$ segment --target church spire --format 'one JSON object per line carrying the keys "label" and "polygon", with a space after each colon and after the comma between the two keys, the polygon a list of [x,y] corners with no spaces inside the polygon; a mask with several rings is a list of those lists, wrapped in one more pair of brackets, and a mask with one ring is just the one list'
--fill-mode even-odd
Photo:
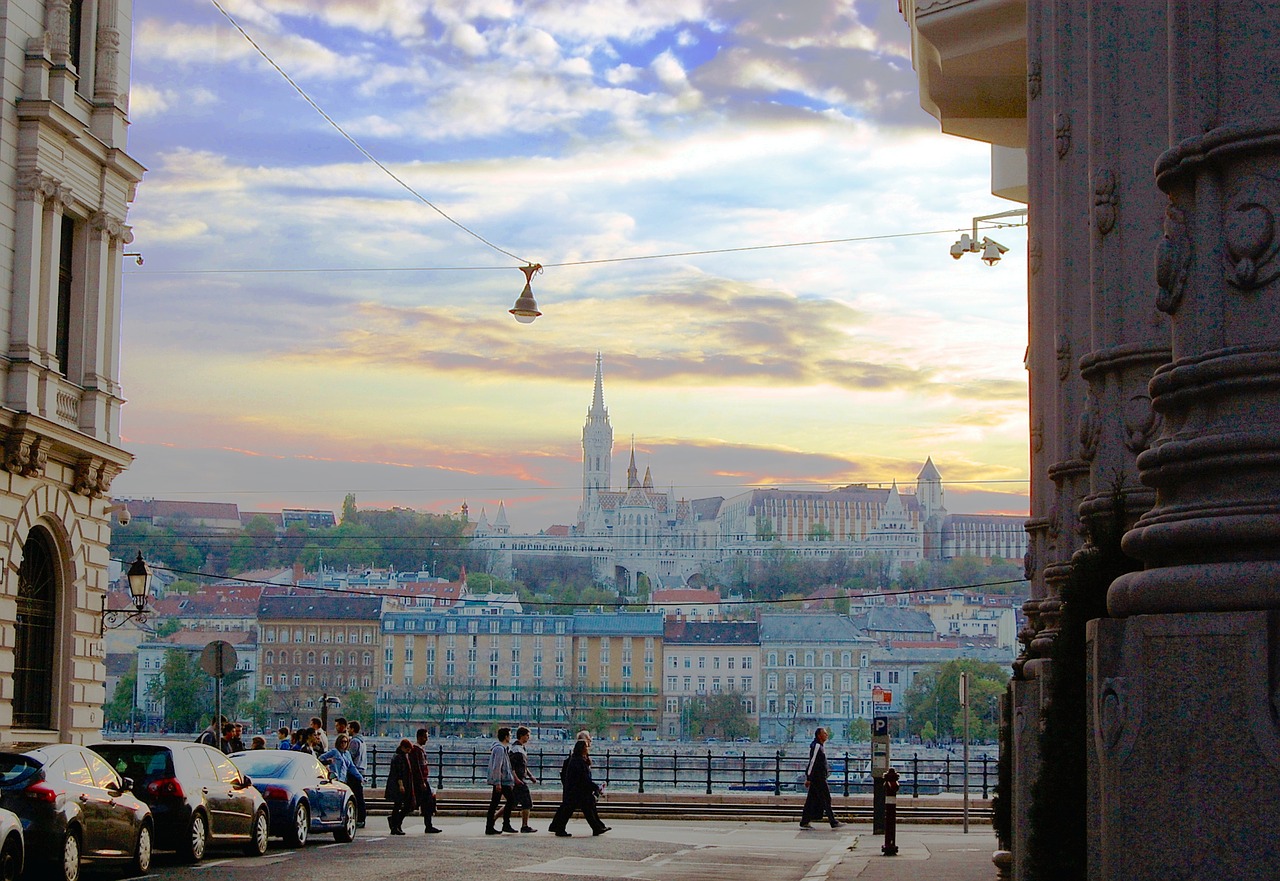
{"label": "church spire", "polygon": [[630,489],[638,485],[638,471],[635,459],[635,443],[633,434],[631,445],[630,462],[627,471],[627,488]]}
{"label": "church spire", "polygon": [[589,415],[595,417],[604,416],[607,420],[607,411],[605,407],[603,395],[602,355],[598,350],[597,355],[593,399]]}

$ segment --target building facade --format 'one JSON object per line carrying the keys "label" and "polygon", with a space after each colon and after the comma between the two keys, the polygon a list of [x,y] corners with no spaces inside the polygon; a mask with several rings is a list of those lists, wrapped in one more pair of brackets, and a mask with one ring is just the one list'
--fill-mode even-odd
{"label": "building facade", "polygon": [[761,614],[759,623],[762,683],[760,699],[760,734],[763,741],[783,743],[808,740],[818,726],[830,728],[832,741],[848,742],[852,720],[870,717],[869,704],[864,707],[860,671],[870,666],[872,649],[878,644],[859,630],[847,616],[825,613],[785,614]]}
{"label": "building facade", "polygon": [[258,605],[259,653],[258,671],[260,692],[271,696],[270,709],[275,723],[297,727],[298,722],[319,713],[322,698],[358,691],[374,695],[382,685],[380,656],[382,637],[380,622],[383,600],[378,597],[302,591],[285,595],[264,595]]}
{"label": "building facade", "polygon": [[3,538],[0,584],[0,738],[13,745],[85,741],[101,729],[105,674],[99,622],[107,581],[109,522],[107,495],[112,481],[132,460],[120,446],[119,360],[122,266],[131,234],[124,220],[144,169],[125,152],[132,22],[130,0],[16,0],[5,5],[0,50],[3,54],[3,107],[0,111],[0,330],[7,340],[0,386],[0,534]]}
{"label": "building facade", "polygon": [[[1280,2],[1208,3],[1132,0],[1121,15],[1099,4],[1019,0],[903,0],[923,105],[951,132],[993,143],[993,192],[1003,158],[1024,154],[1021,193],[1029,212],[1029,345],[1031,508],[1028,569],[1032,591],[1012,688],[1013,868],[1015,880],[1032,876],[1031,800],[1047,796],[1032,784],[1050,774],[1080,772],[1047,765],[1041,751],[1044,713],[1054,705],[1053,649],[1063,626],[1086,628],[1063,602],[1063,589],[1076,577],[1095,579],[1087,592],[1106,595],[1106,612],[1087,624],[1084,742],[1087,750],[1086,805],[1076,805],[1087,840],[1076,847],[1085,866],[1072,872],[1101,880],[1199,875],[1242,881],[1274,874],[1280,850],[1270,819],[1280,804],[1275,706],[1276,609],[1280,609],[1280,311],[1280,246],[1276,182],[1280,177],[1280,98],[1273,86],[1280,50],[1274,35]],[[1120,533],[1131,570],[1107,583],[1079,564]]]}
{"label": "building facade", "polygon": [[690,703],[721,694],[733,695],[739,700],[749,725],[757,729],[759,725],[760,646],[759,624],[755,622],[727,622],[668,618],[665,624],[663,646],[663,710],[661,736],[665,739],[689,739],[688,723]]}
{"label": "building facade", "polygon": [[377,697],[381,715],[392,728],[407,731],[424,722],[438,733],[487,734],[498,724],[525,724],[533,728],[567,729],[591,723],[599,736],[626,737],[656,736],[660,717],[658,676],[662,666],[662,617],[655,613],[481,614],[394,607],[383,614],[382,687]]}

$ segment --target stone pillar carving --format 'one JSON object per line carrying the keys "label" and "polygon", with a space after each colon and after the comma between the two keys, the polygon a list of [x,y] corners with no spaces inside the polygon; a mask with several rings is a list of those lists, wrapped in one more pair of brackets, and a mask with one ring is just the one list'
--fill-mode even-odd
{"label": "stone pillar carving", "polygon": [[67,67],[70,63],[70,22],[71,0],[47,0],[46,5],[45,27],[50,39],[50,54],[54,65]]}
{"label": "stone pillar carving", "polygon": [[119,56],[121,37],[118,27],[117,0],[99,0],[98,23],[96,38],[94,81],[94,102],[99,103],[107,103],[114,104],[119,96]]}
{"label": "stone pillar carving", "polygon": [[1270,25],[1280,20],[1280,0],[1239,3],[1191,3],[1169,0],[1167,78],[1155,84],[1144,79],[1141,56],[1132,52],[1126,91],[1139,108],[1163,85],[1168,94],[1169,148],[1156,164],[1156,182],[1168,198],[1150,297],[1172,320],[1172,362],[1157,369],[1150,383],[1152,406],[1160,421],[1157,439],[1137,459],[1142,481],[1156,490],[1156,503],[1125,536],[1124,548],[1147,566],[1114,581],[1107,596],[1113,618],[1094,622],[1090,651],[1092,746],[1098,757],[1090,790],[1098,794],[1098,864],[1090,873],[1101,880],[1175,877],[1241,881],[1274,876],[1280,848],[1271,820],[1280,808],[1280,739],[1276,666],[1280,596],[1280,262],[1280,96],[1271,80],[1280,58]]}
{"label": "stone pillar carving", "polygon": [[1121,496],[1126,528],[1154,504],[1154,492],[1139,482],[1136,457],[1152,443],[1156,422],[1147,387],[1155,368],[1169,361],[1168,328],[1149,297],[1149,287],[1134,282],[1150,275],[1151,254],[1159,239],[1163,200],[1150,181],[1150,172],[1167,136],[1167,116],[1131,88],[1135,70],[1156,72],[1158,83],[1166,67],[1165,0],[1134,0],[1125,15],[1114,15],[1114,5],[1090,0],[1088,56],[1090,105],[1089,158],[1092,209],[1091,262],[1091,350],[1080,357],[1080,370],[1088,385],[1088,406],[1081,428],[1082,447],[1090,464],[1089,491],[1080,508],[1081,521],[1112,516],[1114,495]]}
{"label": "stone pillar carving", "polygon": [[1280,2],[1221,6],[1191,4],[1183,8],[1170,65],[1171,125],[1177,145],[1159,158],[1156,182],[1168,196],[1163,239],[1158,247],[1156,304],[1171,317],[1174,361],[1158,370],[1151,383],[1153,405],[1163,422],[1159,438],[1138,460],[1144,482],[1156,489],[1159,502],[1125,538],[1125,549],[1147,563],[1147,570],[1118,579],[1108,595],[1113,615],[1280,608],[1280,98],[1264,79],[1268,64],[1280,63],[1280,48],[1250,28],[1261,15],[1280,15]]}

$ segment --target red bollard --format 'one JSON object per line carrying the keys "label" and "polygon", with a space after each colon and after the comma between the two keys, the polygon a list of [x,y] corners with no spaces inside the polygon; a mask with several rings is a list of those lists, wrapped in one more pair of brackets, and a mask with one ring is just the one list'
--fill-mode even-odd
{"label": "red bollard", "polygon": [[898,848],[896,844],[896,796],[900,788],[899,777],[897,773],[893,768],[889,768],[883,776],[885,792],[885,838],[881,853],[886,856],[894,856],[898,854]]}

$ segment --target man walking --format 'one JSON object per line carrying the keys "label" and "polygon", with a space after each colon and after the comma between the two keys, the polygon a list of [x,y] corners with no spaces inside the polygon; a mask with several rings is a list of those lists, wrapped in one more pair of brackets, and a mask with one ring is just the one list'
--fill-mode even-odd
{"label": "man walking", "polygon": [[533,806],[529,782],[538,782],[530,770],[525,745],[530,738],[530,730],[524,726],[519,726],[516,731],[515,741],[509,749],[509,757],[515,782],[513,788],[512,797],[514,808],[520,811],[522,819],[521,833],[532,833],[537,831],[529,825],[530,812]]}
{"label": "man walking", "polygon": [[[513,787],[515,780],[508,751],[510,728],[502,727],[497,730],[497,742],[492,746],[488,768],[487,781],[492,788],[491,800],[486,817],[485,834],[494,835],[504,832],[518,832],[510,823],[512,808]],[[500,830],[495,827],[499,803],[505,799],[505,804],[502,816],[503,826]]]}
{"label": "man walking", "polygon": [[809,761],[805,774],[805,785],[808,791],[802,812],[800,827],[805,830],[811,828],[811,819],[823,819],[824,813],[833,829],[843,825],[835,818],[828,781],[828,766],[824,745],[829,736],[826,728],[818,727],[815,732],[814,739],[811,744]]}
{"label": "man walking", "polygon": [[430,784],[430,769],[425,750],[430,735],[426,728],[419,728],[416,732],[416,742],[410,751],[410,760],[415,766],[415,783],[418,787],[416,794],[418,804],[422,811],[425,823],[424,833],[441,833],[441,829],[433,825],[433,816],[436,804],[436,800]]}

